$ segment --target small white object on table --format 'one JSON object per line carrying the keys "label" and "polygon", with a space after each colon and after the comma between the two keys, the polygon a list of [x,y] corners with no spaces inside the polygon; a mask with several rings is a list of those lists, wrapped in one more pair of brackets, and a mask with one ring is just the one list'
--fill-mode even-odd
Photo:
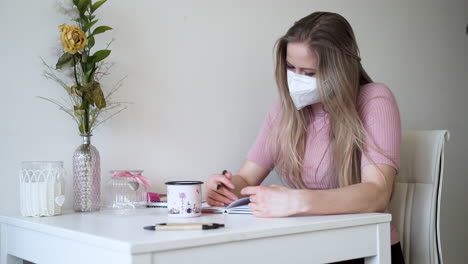
{"label": "small white object on table", "polygon": [[[364,257],[367,263],[390,264],[390,227],[391,215],[382,213],[295,217],[281,218],[257,218],[251,215],[205,214],[200,217],[179,219],[167,216],[167,209],[159,208],[133,209],[124,214],[109,210],[90,213],[79,213],[67,212],[60,216],[37,218],[23,217],[18,214],[0,213],[1,234],[0,247],[0,264],[22,263],[22,259],[38,263],[59,264],[90,263],[135,264],[166,263],[283,263],[324,263]],[[167,222],[188,223],[222,223],[226,226],[220,229],[191,231],[153,231],[143,230],[144,226]]]}

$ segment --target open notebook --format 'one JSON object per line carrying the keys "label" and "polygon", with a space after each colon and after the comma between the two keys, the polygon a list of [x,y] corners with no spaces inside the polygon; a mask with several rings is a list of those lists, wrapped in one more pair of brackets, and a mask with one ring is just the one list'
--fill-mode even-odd
{"label": "open notebook", "polygon": [[203,213],[214,213],[233,214],[253,214],[252,210],[248,208],[248,204],[250,203],[249,197],[245,197],[237,200],[233,202],[226,207],[203,207],[202,212]]}

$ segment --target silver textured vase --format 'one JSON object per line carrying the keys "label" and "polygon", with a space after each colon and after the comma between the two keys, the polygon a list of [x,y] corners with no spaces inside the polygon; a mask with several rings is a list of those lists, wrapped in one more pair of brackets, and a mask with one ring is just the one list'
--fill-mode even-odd
{"label": "silver textured vase", "polygon": [[90,141],[92,135],[80,135],[82,139],[82,143],[76,150],[73,155],[73,189],[74,195],[73,210],[79,212],[88,212],[100,210],[100,189],[101,183],[100,176],[101,172],[100,167],[100,158],[98,150],[92,145]]}

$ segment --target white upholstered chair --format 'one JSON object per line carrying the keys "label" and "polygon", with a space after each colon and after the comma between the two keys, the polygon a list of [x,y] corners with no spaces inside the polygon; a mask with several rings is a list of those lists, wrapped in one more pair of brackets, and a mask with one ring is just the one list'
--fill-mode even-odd
{"label": "white upholstered chair", "polygon": [[445,144],[449,139],[449,133],[445,130],[434,130],[432,131],[409,131],[403,133],[401,145],[401,164],[399,174],[396,178],[393,194],[389,209],[393,216],[393,222],[398,229],[406,264],[443,264],[440,237],[440,205],[442,184],[444,168],[444,150]]}

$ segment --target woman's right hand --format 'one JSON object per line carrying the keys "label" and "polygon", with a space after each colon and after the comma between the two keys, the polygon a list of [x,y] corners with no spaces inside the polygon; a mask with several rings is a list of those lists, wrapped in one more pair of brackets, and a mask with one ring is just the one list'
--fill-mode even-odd
{"label": "woman's right hand", "polygon": [[225,206],[238,199],[237,195],[232,192],[235,188],[232,178],[233,176],[231,172],[226,172],[223,174],[217,174],[211,175],[210,179],[206,182],[206,199],[208,204],[212,206]]}

